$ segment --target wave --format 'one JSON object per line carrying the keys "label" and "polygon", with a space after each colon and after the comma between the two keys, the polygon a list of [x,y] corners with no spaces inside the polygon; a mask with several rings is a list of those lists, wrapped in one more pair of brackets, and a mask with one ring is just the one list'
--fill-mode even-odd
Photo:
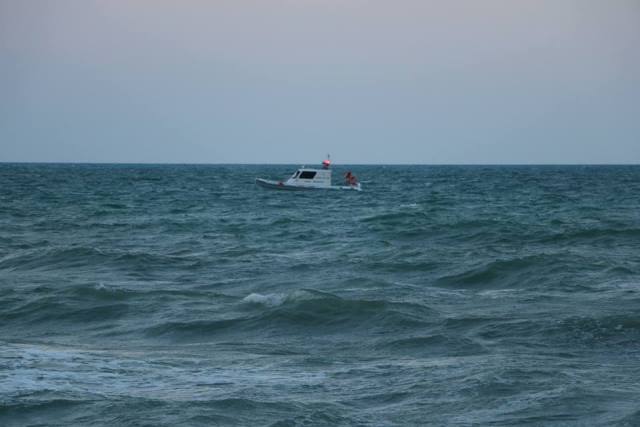
{"label": "wave", "polygon": [[[41,397],[37,400],[25,399],[25,395],[11,402],[0,402],[0,421],[4,420],[7,424],[2,425],[46,425],[54,419],[60,420],[60,416],[65,416],[86,404],[92,402],[85,400],[78,400],[52,397],[47,399]],[[72,417],[66,417],[70,422]]]}
{"label": "wave", "polygon": [[376,328],[392,327],[399,331],[424,326],[432,322],[437,315],[434,311],[420,304],[408,302],[391,302],[379,300],[344,299],[329,293],[305,289],[295,291],[289,294],[249,294],[238,302],[246,307],[233,318],[189,321],[166,322],[156,325],[145,330],[146,334],[153,337],[164,337],[180,340],[195,340],[221,337],[228,333],[234,335],[238,334],[301,335],[305,336],[311,332],[319,334],[340,334],[349,335],[360,329],[363,333],[373,333]]}
{"label": "wave", "polygon": [[275,219],[274,219],[269,223],[266,225],[269,227],[274,227],[295,224],[307,224],[311,221],[298,218],[284,217],[280,217]]}
{"label": "wave", "polygon": [[246,303],[255,304],[259,304],[267,306],[277,306],[283,304],[287,296],[276,294],[264,295],[256,293],[252,293],[241,300]]}
{"label": "wave", "polygon": [[417,219],[426,219],[427,215],[423,212],[416,209],[404,209],[397,212],[388,212],[365,217],[360,219],[361,222],[368,224],[380,225],[384,226],[391,227],[410,221],[414,221]]}
{"label": "wave", "polygon": [[595,240],[599,241],[608,239],[620,243],[620,239],[633,239],[634,243],[640,236],[640,228],[593,228],[591,229],[582,229],[553,234],[542,238],[541,241],[548,243],[560,243],[572,241]]}
{"label": "wave", "polygon": [[551,336],[558,336],[567,341],[588,346],[597,345],[610,345],[622,346],[628,349],[634,348],[640,351],[640,317],[634,314],[621,315],[623,314],[597,317],[589,316],[567,318],[551,326],[544,329],[543,334]]}
{"label": "wave", "polygon": [[24,270],[31,270],[44,267],[48,267],[52,268],[59,267],[72,267],[86,264],[88,262],[93,262],[97,263],[104,260],[105,254],[96,248],[81,247],[74,248],[38,249],[34,250],[20,251],[16,254],[13,254],[0,260],[0,270],[15,270],[19,271]]}
{"label": "wave", "polygon": [[488,351],[481,345],[468,338],[441,334],[436,334],[427,336],[416,336],[388,341],[383,342],[376,345],[376,349],[391,352],[398,355],[420,357],[445,357],[464,356],[482,354]]}
{"label": "wave", "polygon": [[418,272],[429,272],[436,271],[440,264],[436,261],[407,261],[391,259],[389,260],[365,263],[368,270],[377,271],[397,273]]}
{"label": "wave", "polygon": [[136,269],[165,269],[178,267],[191,268],[202,267],[203,263],[198,257],[190,256],[176,256],[157,254],[141,251],[102,250],[94,247],[80,246],[74,247],[51,248],[21,251],[6,257],[0,260],[0,270],[15,271],[31,271],[36,269],[45,270],[90,267],[102,267],[106,266]]}
{"label": "wave", "polygon": [[169,337],[180,340],[188,340],[194,338],[211,336],[222,331],[230,329],[235,326],[241,325],[245,318],[231,318],[233,319],[213,320],[183,321],[165,322],[145,329],[145,335],[152,337]]}
{"label": "wave", "polygon": [[160,288],[150,287],[135,289],[131,287],[112,285],[107,285],[103,283],[99,283],[94,285],[81,285],[69,287],[59,294],[60,296],[88,302],[139,300],[149,301],[159,297],[165,297],[173,300],[186,298],[221,299],[230,301],[234,300],[234,297],[209,290],[199,290],[191,288],[183,289],[172,289],[164,287]]}
{"label": "wave", "polygon": [[[61,336],[84,331],[92,336],[113,337],[117,336],[116,332],[128,337],[132,334],[143,332],[145,327],[149,325],[148,313],[156,313],[169,307],[192,306],[207,306],[213,309],[220,309],[236,302],[236,297],[206,290],[180,289],[156,289],[149,287],[137,290],[123,287],[99,285],[81,285],[56,288],[36,287],[25,293],[12,291],[0,293],[0,328],[7,337],[18,338],[27,337],[20,331],[26,330],[33,334],[44,333],[48,336]],[[167,331],[159,328],[156,332],[148,331],[152,335],[161,335]],[[216,329],[210,325],[200,326],[202,331]],[[180,323],[166,327],[181,330]],[[195,329],[199,329],[196,322]]]}
{"label": "wave", "polygon": [[252,293],[241,300],[245,303],[258,304],[273,307],[285,304],[294,304],[298,302],[313,300],[332,299],[336,299],[340,300],[341,298],[330,293],[309,289],[299,289],[287,294],[266,294]]}
{"label": "wave", "polygon": [[627,351],[640,351],[640,318],[632,314],[596,317],[598,316],[573,316],[559,320],[547,317],[535,320],[527,318],[509,320],[503,319],[468,327],[481,339],[496,342],[514,343],[528,347],[543,347],[570,352],[578,348],[583,349],[607,347],[616,347],[623,348]]}
{"label": "wave", "polygon": [[492,261],[456,274],[438,277],[435,282],[436,286],[451,287],[491,288],[514,287],[522,287],[545,280],[540,274],[543,272],[547,275],[561,271],[565,266],[564,262],[558,256],[539,254],[502,260]]}
{"label": "wave", "polygon": [[634,410],[630,410],[628,414],[623,415],[621,419],[617,420],[616,425],[624,427],[631,427],[640,425],[640,410],[632,409]]}
{"label": "wave", "polygon": [[54,330],[63,322],[81,328],[93,323],[118,319],[126,315],[130,308],[128,304],[118,303],[90,305],[84,304],[75,304],[58,297],[49,296],[44,298],[34,299],[16,307],[3,310],[0,316],[0,320],[6,323],[13,322],[22,325],[28,324],[32,329],[37,327]]}

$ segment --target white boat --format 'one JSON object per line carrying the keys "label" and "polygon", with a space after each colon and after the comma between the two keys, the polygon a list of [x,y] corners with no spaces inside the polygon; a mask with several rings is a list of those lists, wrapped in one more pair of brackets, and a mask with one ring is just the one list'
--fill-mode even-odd
{"label": "white boat", "polygon": [[302,190],[316,190],[320,189],[329,190],[341,190],[362,191],[361,185],[350,171],[345,174],[345,185],[332,185],[332,171],[330,167],[331,163],[328,159],[323,161],[321,169],[302,167],[297,170],[291,177],[284,181],[277,181],[259,178],[256,178],[256,184],[265,188],[281,190],[289,190],[293,191]]}

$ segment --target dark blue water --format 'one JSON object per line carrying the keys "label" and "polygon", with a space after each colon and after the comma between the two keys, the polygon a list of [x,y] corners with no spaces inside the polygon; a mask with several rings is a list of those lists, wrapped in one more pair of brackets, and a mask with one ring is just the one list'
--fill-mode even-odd
{"label": "dark blue water", "polygon": [[450,425],[640,425],[640,167],[544,167],[358,166],[351,168],[363,182],[364,192],[278,192],[255,187],[254,177],[283,178],[293,166],[0,165],[0,425]]}

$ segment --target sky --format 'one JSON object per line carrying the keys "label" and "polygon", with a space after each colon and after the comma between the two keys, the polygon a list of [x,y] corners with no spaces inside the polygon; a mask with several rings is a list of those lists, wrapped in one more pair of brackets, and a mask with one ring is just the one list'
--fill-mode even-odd
{"label": "sky", "polygon": [[0,0],[0,162],[252,163],[314,163],[330,153],[335,164],[515,164],[640,163],[640,0],[185,0]]}

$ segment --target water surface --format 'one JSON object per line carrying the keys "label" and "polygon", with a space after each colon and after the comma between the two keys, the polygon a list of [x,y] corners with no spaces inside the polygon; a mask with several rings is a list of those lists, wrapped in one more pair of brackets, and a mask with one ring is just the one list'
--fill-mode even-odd
{"label": "water surface", "polygon": [[[255,187],[254,177],[285,178],[296,166],[82,165],[0,164],[0,425],[372,425],[639,425],[640,413],[640,166],[354,166],[350,169],[363,181],[364,192],[278,192]],[[337,166],[336,177],[348,169]]]}

